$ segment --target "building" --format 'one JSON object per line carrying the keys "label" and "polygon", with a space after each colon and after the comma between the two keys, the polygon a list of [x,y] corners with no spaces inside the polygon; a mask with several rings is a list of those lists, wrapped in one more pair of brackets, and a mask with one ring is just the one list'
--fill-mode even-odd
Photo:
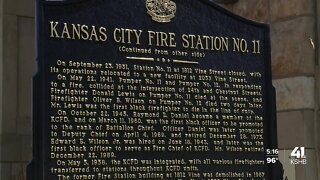
{"label": "building", "polygon": [[[316,0],[293,0],[289,1],[283,0],[239,0],[234,3],[221,5],[233,12],[247,18],[262,22],[270,23],[271,33],[273,83],[277,90],[277,96],[278,138],[281,161],[285,169],[285,176],[290,180],[320,180],[320,150],[320,113],[319,109],[320,97],[320,55],[320,49],[318,45],[320,41],[320,3]],[[0,0],[0,110],[0,179],[7,180],[20,180],[25,179],[26,166],[32,157],[32,124],[31,113],[32,75],[36,72],[35,65],[35,2],[31,0]],[[305,147],[307,151],[307,165],[291,165],[288,157],[295,147]]]}

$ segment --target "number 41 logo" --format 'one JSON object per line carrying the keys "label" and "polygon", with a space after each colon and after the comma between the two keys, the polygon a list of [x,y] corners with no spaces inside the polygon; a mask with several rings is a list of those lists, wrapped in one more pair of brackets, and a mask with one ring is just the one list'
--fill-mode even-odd
{"label": "number 41 logo", "polygon": [[304,159],[306,158],[305,151],[305,147],[295,147],[293,151],[291,153],[291,157],[294,157],[298,159]]}

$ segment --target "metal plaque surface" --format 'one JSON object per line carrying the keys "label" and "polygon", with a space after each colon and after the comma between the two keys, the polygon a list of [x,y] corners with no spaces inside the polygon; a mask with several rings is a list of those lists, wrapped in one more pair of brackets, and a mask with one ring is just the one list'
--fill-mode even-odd
{"label": "metal plaque surface", "polygon": [[280,179],[276,172],[278,166],[274,90],[271,83],[270,40],[268,25],[257,23],[241,18],[206,0],[93,0],[53,1],[37,0],[37,22],[38,72],[34,78],[33,103],[34,145],[33,160],[28,168],[28,180],[124,179]]}

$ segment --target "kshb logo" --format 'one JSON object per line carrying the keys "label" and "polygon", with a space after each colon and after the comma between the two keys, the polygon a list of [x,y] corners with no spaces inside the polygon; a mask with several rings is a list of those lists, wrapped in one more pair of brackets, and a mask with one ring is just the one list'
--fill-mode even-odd
{"label": "kshb logo", "polygon": [[307,164],[307,161],[305,153],[305,147],[295,147],[293,151],[291,152],[290,159],[291,164],[296,164],[294,165],[301,164]]}

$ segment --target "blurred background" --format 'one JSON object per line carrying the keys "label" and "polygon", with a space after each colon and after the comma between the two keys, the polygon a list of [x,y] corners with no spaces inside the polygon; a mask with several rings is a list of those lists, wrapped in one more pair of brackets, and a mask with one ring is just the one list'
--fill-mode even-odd
{"label": "blurred background", "polygon": [[[277,105],[278,139],[280,154],[280,160],[284,167],[286,180],[320,180],[320,163],[319,159],[320,133],[320,113],[319,109],[320,97],[320,69],[319,65],[320,61],[318,41],[320,41],[320,2],[316,0],[215,0],[223,7],[239,15],[252,20],[270,24],[271,36],[273,83],[277,91]],[[32,76],[35,72],[35,0],[0,0],[0,180],[25,180],[26,166],[32,158],[32,122],[31,115],[32,105]],[[290,154],[295,147],[306,147],[307,165],[292,165],[289,158]]]}

